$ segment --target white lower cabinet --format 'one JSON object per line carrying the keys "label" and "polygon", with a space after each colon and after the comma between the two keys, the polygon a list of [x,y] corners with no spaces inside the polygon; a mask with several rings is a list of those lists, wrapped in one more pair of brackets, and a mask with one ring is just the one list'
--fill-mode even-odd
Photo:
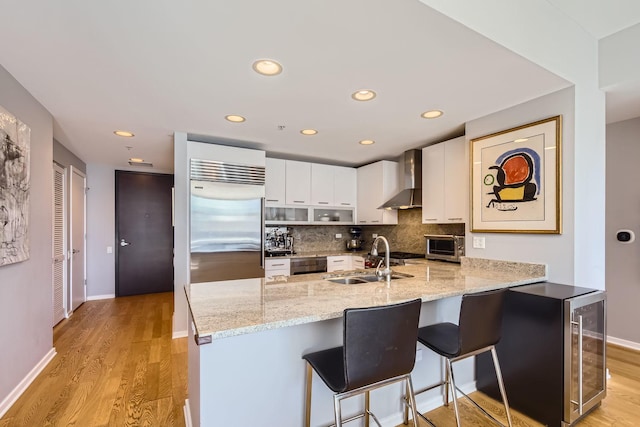
{"label": "white lower cabinet", "polygon": [[365,267],[365,262],[364,257],[360,256],[351,256],[352,268],[353,270],[364,269]]}
{"label": "white lower cabinet", "polygon": [[290,259],[286,258],[277,258],[273,259],[265,259],[265,277],[267,281],[273,281],[278,276],[290,276]]}
{"label": "white lower cabinet", "polygon": [[331,272],[346,271],[352,270],[351,265],[351,256],[327,256],[327,272]]}
{"label": "white lower cabinet", "polygon": [[327,272],[351,271],[352,270],[364,269],[364,257],[358,256],[345,255],[343,256],[327,256]]}

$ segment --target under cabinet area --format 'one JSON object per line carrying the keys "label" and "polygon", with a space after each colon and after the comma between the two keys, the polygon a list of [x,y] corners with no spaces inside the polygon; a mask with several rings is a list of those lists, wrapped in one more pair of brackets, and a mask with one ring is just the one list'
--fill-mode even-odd
{"label": "under cabinet area", "polygon": [[461,137],[426,147],[425,147],[422,154],[423,170],[422,194],[423,198],[422,209],[422,223],[463,223],[467,221],[468,214],[469,184],[469,166],[466,159],[466,146],[465,137]]}
{"label": "under cabinet area", "polygon": [[375,225],[384,224],[389,224],[394,225],[398,223],[397,210],[377,209],[398,192],[398,178],[399,166],[397,162],[387,161],[380,161],[367,165],[363,166],[357,169],[357,204],[358,208],[357,223],[362,225],[371,224]]}

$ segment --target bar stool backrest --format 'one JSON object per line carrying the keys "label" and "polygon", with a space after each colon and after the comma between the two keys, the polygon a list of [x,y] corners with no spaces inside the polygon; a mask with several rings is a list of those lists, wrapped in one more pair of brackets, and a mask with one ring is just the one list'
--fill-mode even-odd
{"label": "bar stool backrest", "polygon": [[504,300],[506,293],[506,288],[501,290],[491,291],[473,294],[465,294],[462,299],[459,320],[459,355],[467,354],[486,347],[497,344],[501,337],[501,331],[503,307]]}
{"label": "bar stool backrest", "polygon": [[344,364],[346,384],[346,391],[412,372],[415,362],[416,344],[421,303],[420,298],[408,302],[378,307],[373,307],[346,309],[344,313]]}

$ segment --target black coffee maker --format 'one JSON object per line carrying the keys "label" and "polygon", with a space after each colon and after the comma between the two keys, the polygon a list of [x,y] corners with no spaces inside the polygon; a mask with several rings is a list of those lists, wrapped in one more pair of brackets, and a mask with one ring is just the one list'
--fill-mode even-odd
{"label": "black coffee maker", "polygon": [[363,241],[361,238],[362,230],[358,227],[352,227],[349,231],[350,235],[350,239],[346,243],[346,249],[353,251],[360,251],[362,247]]}

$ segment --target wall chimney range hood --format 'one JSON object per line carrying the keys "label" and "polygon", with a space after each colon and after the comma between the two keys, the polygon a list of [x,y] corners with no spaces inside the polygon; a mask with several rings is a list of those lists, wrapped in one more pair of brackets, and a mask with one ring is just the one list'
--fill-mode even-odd
{"label": "wall chimney range hood", "polygon": [[418,149],[407,150],[403,155],[402,172],[402,179],[403,189],[397,194],[378,208],[380,209],[404,209],[422,207],[422,151]]}

